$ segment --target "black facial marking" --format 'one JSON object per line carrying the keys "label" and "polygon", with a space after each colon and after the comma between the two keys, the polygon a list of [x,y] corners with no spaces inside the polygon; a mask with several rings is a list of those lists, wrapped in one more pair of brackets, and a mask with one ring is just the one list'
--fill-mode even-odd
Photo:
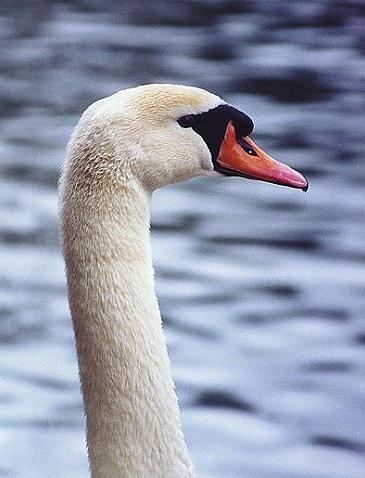
{"label": "black facial marking", "polygon": [[[199,114],[190,114],[179,118],[178,122],[182,127],[186,128],[190,127],[203,138],[211,153],[213,162],[217,159],[222,141],[227,127],[228,122],[232,120],[236,131],[237,140],[240,140],[243,136],[247,136],[253,131],[254,125],[252,120],[246,114],[227,104],[222,104],[206,112]],[[241,145],[250,155],[251,153],[247,151],[246,146],[253,151],[244,141],[245,146]]]}

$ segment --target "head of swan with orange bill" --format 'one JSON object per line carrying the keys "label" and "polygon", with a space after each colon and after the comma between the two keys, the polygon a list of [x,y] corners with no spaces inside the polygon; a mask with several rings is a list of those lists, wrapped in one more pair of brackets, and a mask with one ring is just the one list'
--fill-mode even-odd
{"label": "head of swan with orange bill", "polygon": [[249,179],[258,180],[307,191],[308,187],[308,182],[304,175],[284,164],[274,159],[259,147],[249,136],[254,128],[253,121],[246,114],[227,104],[223,104],[204,113],[193,115],[182,116],[178,121],[183,128],[191,128],[202,137],[210,150],[215,171],[227,176],[239,176]]}

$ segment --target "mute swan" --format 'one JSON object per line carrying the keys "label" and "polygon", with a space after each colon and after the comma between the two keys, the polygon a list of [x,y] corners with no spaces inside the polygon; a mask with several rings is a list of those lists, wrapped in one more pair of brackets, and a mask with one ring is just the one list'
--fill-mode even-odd
{"label": "mute swan", "polygon": [[85,111],[71,137],[60,185],[60,209],[63,253],[65,258],[69,303],[74,327],[79,368],[86,418],[87,442],[92,478],[185,478],[196,476],[185,445],[155,290],[149,237],[150,233],[149,203],[153,190],[162,186],[202,175],[227,175],[248,177],[307,190],[307,181],[301,174],[269,157],[248,136],[254,128],[250,118],[218,97],[199,88],[173,85],[146,85],[121,91],[94,103]]}

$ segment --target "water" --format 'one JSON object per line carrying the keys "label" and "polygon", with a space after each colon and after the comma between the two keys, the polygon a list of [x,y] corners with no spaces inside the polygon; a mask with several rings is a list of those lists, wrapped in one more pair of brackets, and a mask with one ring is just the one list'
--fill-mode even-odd
{"label": "water", "polygon": [[148,82],[192,83],[218,93],[254,118],[256,125],[254,138],[274,156],[304,172],[311,182],[308,194],[271,185],[236,179],[196,180],[156,192],[153,205],[153,246],[159,295],[188,444],[201,478],[362,478],[365,474],[365,327],[363,323],[365,300],[365,219],[363,158],[365,146],[363,130],[365,62],[364,35],[365,2],[361,1],[244,1],[124,2],[66,1],[62,3],[13,1],[0,4],[0,172],[1,176],[0,215],[0,349],[0,476],[23,478],[87,478],[82,411],[71,327],[66,300],[62,260],[57,245],[56,182],[67,139],[83,109],[93,101],[122,88]]}

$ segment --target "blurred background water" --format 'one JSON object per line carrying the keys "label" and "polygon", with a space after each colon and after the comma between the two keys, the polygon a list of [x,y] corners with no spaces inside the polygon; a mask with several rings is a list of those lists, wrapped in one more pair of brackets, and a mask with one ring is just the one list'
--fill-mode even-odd
{"label": "blurred background water", "polygon": [[0,4],[0,380],[0,476],[23,478],[86,478],[88,473],[83,433],[83,420],[71,326],[66,299],[63,265],[58,247],[56,183],[66,143],[81,112],[90,103],[117,90],[142,83],[163,82],[193,84],[215,92],[253,117],[256,124],[255,137],[270,153],[305,173],[310,181],[309,193],[238,179],[196,180],[156,192],[153,205],[153,246],[159,296],[188,444],[201,478],[361,478],[365,476],[365,217],[364,122],[365,100],[365,2],[360,0],[247,0],[127,1],[65,0],[61,2],[2,0]]}

